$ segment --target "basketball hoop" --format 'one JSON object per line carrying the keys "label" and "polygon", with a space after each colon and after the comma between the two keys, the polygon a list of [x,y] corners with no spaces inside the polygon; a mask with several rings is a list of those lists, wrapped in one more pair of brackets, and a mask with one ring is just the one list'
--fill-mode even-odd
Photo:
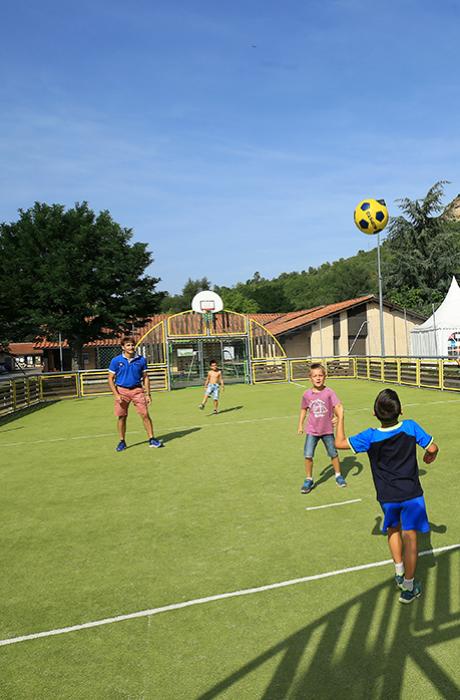
{"label": "basketball hoop", "polygon": [[207,289],[206,291],[202,291],[196,294],[192,301],[192,310],[197,313],[203,314],[211,314],[211,319],[213,314],[223,310],[223,302],[220,296],[216,293]]}
{"label": "basketball hoop", "polygon": [[204,300],[199,302],[201,312],[205,314],[214,313],[215,311],[216,305],[214,300],[210,299],[209,299]]}

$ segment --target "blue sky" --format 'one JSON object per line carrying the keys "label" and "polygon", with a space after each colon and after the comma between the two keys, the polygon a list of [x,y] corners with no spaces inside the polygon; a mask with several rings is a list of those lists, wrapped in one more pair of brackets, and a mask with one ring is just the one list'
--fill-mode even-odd
{"label": "blue sky", "polygon": [[391,0],[376,2],[361,0],[231,0],[211,1],[81,0],[77,3],[44,0],[3,4],[0,55],[0,221],[15,220],[18,208],[28,208],[35,200],[69,205],[86,199],[94,210],[108,209],[120,224],[134,229],[134,239],[147,242],[156,260],[149,271],[163,280],[158,287],[176,293],[188,278],[207,276],[213,283],[230,285],[248,279],[256,270],[267,277],[320,264],[372,247],[375,242],[353,227],[353,206],[366,196],[385,197],[392,214],[397,214],[397,197],[420,197],[437,179],[449,179],[446,201],[460,192],[460,54],[458,36],[460,5],[456,0]]}

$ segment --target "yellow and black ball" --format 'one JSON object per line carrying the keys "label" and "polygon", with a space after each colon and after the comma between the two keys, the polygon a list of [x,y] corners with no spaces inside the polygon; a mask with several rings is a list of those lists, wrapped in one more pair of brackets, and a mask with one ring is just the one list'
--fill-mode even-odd
{"label": "yellow and black ball", "polygon": [[388,211],[384,199],[365,199],[360,202],[355,209],[354,214],[354,222],[361,232],[371,235],[375,234],[383,230],[387,225],[389,217]]}

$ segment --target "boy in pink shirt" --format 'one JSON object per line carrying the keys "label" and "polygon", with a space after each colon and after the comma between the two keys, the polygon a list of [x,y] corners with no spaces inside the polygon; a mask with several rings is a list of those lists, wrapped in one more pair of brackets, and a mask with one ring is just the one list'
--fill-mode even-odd
{"label": "boy in pink shirt", "polygon": [[[333,419],[337,414],[336,407],[340,405],[340,401],[333,390],[325,386],[326,372],[324,366],[318,363],[313,363],[310,368],[310,380],[313,388],[307,390],[302,397],[298,428],[298,434],[306,433],[306,438],[304,450],[306,477],[300,492],[307,495],[313,488],[314,482],[312,476],[313,458],[317,444],[321,438],[325,446],[335,472],[336,486],[346,487],[346,482],[341,473],[337,450],[334,443],[333,424]],[[308,418],[304,429],[304,424],[308,413]]]}

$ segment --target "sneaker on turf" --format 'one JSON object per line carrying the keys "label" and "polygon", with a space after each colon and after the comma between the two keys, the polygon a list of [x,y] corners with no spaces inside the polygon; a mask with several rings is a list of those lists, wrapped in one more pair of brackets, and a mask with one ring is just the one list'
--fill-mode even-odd
{"label": "sneaker on turf", "polygon": [[345,480],[343,476],[342,475],[338,475],[336,478],[336,483],[338,487],[346,487],[347,485]]}
{"label": "sneaker on turf", "polygon": [[116,451],[119,452],[123,451],[128,448],[127,447],[125,440],[120,440],[116,448]]}
{"label": "sneaker on turf", "polygon": [[214,415],[217,415],[218,414],[218,410],[215,409],[213,412]]}
{"label": "sneaker on turf", "polygon": [[153,437],[148,440],[149,446],[149,447],[158,448],[164,447],[164,445],[162,441]]}
{"label": "sneaker on turf", "polygon": [[406,589],[402,588],[401,593],[399,598],[399,602],[406,604],[410,603],[417,598],[421,596],[422,590],[420,582],[414,581],[413,587],[414,588],[410,591]]}
{"label": "sneaker on turf", "polygon": [[199,404],[198,408],[201,410],[205,409],[204,408],[204,404],[200,403],[202,404]]}
{"label": "sneaker on turf", "polygon": [[404,575],[399,575],[395,574],[395,577],[394,577],[396,585],[399,589],[403,590],[403,587]]}
{"label": "sneaker on turf", "polygon": [[301,493],[303,494],[307,494],[313,489],[314,485],[314,483],[312,479],[306,478],[301,489]]}

